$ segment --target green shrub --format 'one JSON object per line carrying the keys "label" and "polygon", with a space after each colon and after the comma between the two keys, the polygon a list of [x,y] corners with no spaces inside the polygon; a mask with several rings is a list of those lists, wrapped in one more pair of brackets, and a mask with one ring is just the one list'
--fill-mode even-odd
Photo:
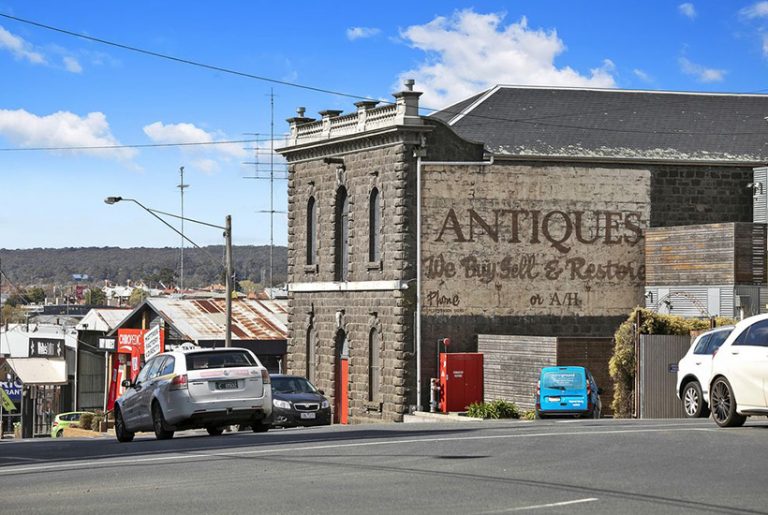
{"label": "green shrub", "polygon": [[526,420],[535,420],[536,418],[536,411],[534,410],[527,410],[522,414],[520,418]]}
{"label": "green shrub", "polygon": [[92,413],[85,413],[80,416],[79,421],[77,425],[79,428],[86,429],[91,429],[94,416]]}
{"label": "green shrub", "polygon": [[[635,337],[634,326],[638,311],[640,315],[639,334],[680,335],[690,335],[692,331],[707,330],[710,326],[710,319],[686,318],[681,316],[660,314],[647,309],[637,307],[630,315],[628,319],[619,327],[614,336],[615,343],[614,352],[609,362],[609,373],[614,382],[614,397],[612,403],[612,409],[616,418],[626,418],[631,416],[634,402],[635,360]],[[715,321],[716,326],[727,325],[735,323],[733,319],[718,317]]]}
{"label": "green shrub", "polygon": [[514,418],[519,418],[520,415],[515,404],[502,400],[493,400],[495,401],[480,403],[473,403],[468,407],[467,416],[474,418],[489,419]]}

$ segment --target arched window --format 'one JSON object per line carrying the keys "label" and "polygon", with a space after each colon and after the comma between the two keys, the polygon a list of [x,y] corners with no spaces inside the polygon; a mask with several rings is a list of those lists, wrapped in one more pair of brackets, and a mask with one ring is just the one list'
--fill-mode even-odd
{"label": "arched window", "polygon": [[342,186],[337,191],[336,197],[335,216],[335,280],[340,282],[348,280],[349,266],[349,202],[346,189]]}
{"label": "arched window", "polygon": [[377,188],[373,188],[370,195],[369,202],[369,262],[378,262],[381,256],[380,247],[381,218],[380,203],[380,196]]}
{"label": "arched window", "polygon": [[313,327],[309,326],[306,333],[305,347],[306,365],[305,375],[309,381],[315,383],[315,375],[316,349]]}
{"label": "arched window", "polygon": [[381,360],[380,356],[381,350],[379,331],[375,327],[369,332],[368,351],[368,361],[369,365],[368,376],[368,402],[380,402],[381,396],[380,387],[381,389]]}
{"label": "arched window", "polygon": [[317,222],[316,203],[314,197],[310,197],[307,204],[307,209],[306,218],[307,224],[306,231],[307,235],[306,262],[307,265],[312,265],[316,264],[317,256]]}

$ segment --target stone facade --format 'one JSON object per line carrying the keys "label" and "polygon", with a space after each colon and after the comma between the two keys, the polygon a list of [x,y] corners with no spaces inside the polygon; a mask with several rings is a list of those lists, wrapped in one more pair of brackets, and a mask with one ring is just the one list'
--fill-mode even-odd
{"label": "stone facade", "polygon": [[[289,163],[288,267],[289,283],[289,307],[288,372],[307,375],[332,399],[335,412],[344,411],[348,422],[399,421],[415,401],[414,320],[416,263],[416,176],[418,156],[437,160],[480,161],[483,154],[482,146],[461,140],[440,122],[426,120],[418,116],[418,93],[407,91],[396,94],[394,105],[375,108],[373,103],[359,102],[355,114],[342,116],[336,111],[324,111],[319,121],[300,116],[289,120],[292,127],[291,146],[280,150]],[[348,275],[343,281],[338,281],[340,234],[338,228],[339,188],[345,189],[348,201]],[[380,195],[379,259],[370,261],[371,193],[375,189]],[[372,374],[378,373],[377,391],[370,392]],[[313,201],[315,228],[306,220]],[[307,245],[311,232],[316,245]],[[346,373],[346,384],[339,382]],[[345,372],[339,366],[345,360]]]}

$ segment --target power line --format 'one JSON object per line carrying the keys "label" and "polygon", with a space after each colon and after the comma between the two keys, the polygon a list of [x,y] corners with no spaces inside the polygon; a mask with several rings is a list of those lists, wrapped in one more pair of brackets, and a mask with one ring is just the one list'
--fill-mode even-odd
{"label": "power line", "polygon": [[[238,76],[311,91],[361,100],[371,100],[386,104],[394,104],[392,102],[354,94],[261,76],[227,68],[173,56],[75,32],[0,12],[0,17],[52,31],[118,48],[171,61]],[[480,120],[487,120],[520,123],[551,127],[571,129],[580,129],[605,132],[671,135],[711,135],[729,136],[760,135],[764,132],[724,132],[718,133],[707,131],[698,132],[682,131],[668,131],[629,129],[623,129],[563,124],[545,123],[535,120],[560,116],[556,115],[513,119],[472,113],[468,113],[464,116]],[[457,115],[463,112],[419,106],[422,110],[426,111]],[[70,148],[50,150],[70,150]],[[756,93],[767,91],[763,89]],[[125,148],[134,148],[132,145]],[[573,112],[570,116],[578,114]]]}
{"label": "power line", "polygon": [[9,15],[4,13],[0,13],[1,17],[67,35],[151,56],[229,74],[297,88],[322,93],[348,97],[360,100],[374,100],[369,97],[335,91],[327,89],[265,77],[222,67],[160,53],[79,33],[30,20]]}
{"label": "power line", "polygon": [[168,143],[146,144],[107,145],[93,146],[46,147],[3,148],[0,148],[1,152],[30,151],[56,151],[79,150],[107,150],[118,149],[141,148],[157,148],[168,147],[191,146],[219,145],[228,144],[237,144],[258,142],[267,140],[250,140],[234,140],[224,141],[202,142]]}

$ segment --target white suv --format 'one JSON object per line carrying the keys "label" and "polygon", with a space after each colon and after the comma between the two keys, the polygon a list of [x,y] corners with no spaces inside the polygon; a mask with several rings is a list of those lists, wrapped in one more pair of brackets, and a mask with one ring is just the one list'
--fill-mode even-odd
{"label": "white suv", "polygon": [[265,431],[270,427],[272,408],[271,382],[268,372],[250,350],[240,348],[196,349],[166,352],[149,359],[134,382],[124,381],[126,391],[117,401],[115,407],[115,431],[117,439],[122,442],[132,441],[136,431],[153,431],[158,439],[170,439],[176,430],[204,428],[212,435],[221,435],[225,426],[239,424],[251,426],[255,432]]}
{"label": "white suv", "polygon": [[713,418],[720,427],[733,427],[743,425],[749,415],[768,415],[768,315],[764,314],[747,318],[738,323],[733,331],[720,348],[713,359],[712,378],[710,385],[710,404]]}
{"label": "white suv", "polygon": [[676,390],[677,397],[682,401],[686,416],[690,418],[707,417],[710,412],[707,400],[712,368],[712,356],[723,343],[733,330],[735,326],[723,326],[703,333],[694,340],[687,353],[678,363]]}

